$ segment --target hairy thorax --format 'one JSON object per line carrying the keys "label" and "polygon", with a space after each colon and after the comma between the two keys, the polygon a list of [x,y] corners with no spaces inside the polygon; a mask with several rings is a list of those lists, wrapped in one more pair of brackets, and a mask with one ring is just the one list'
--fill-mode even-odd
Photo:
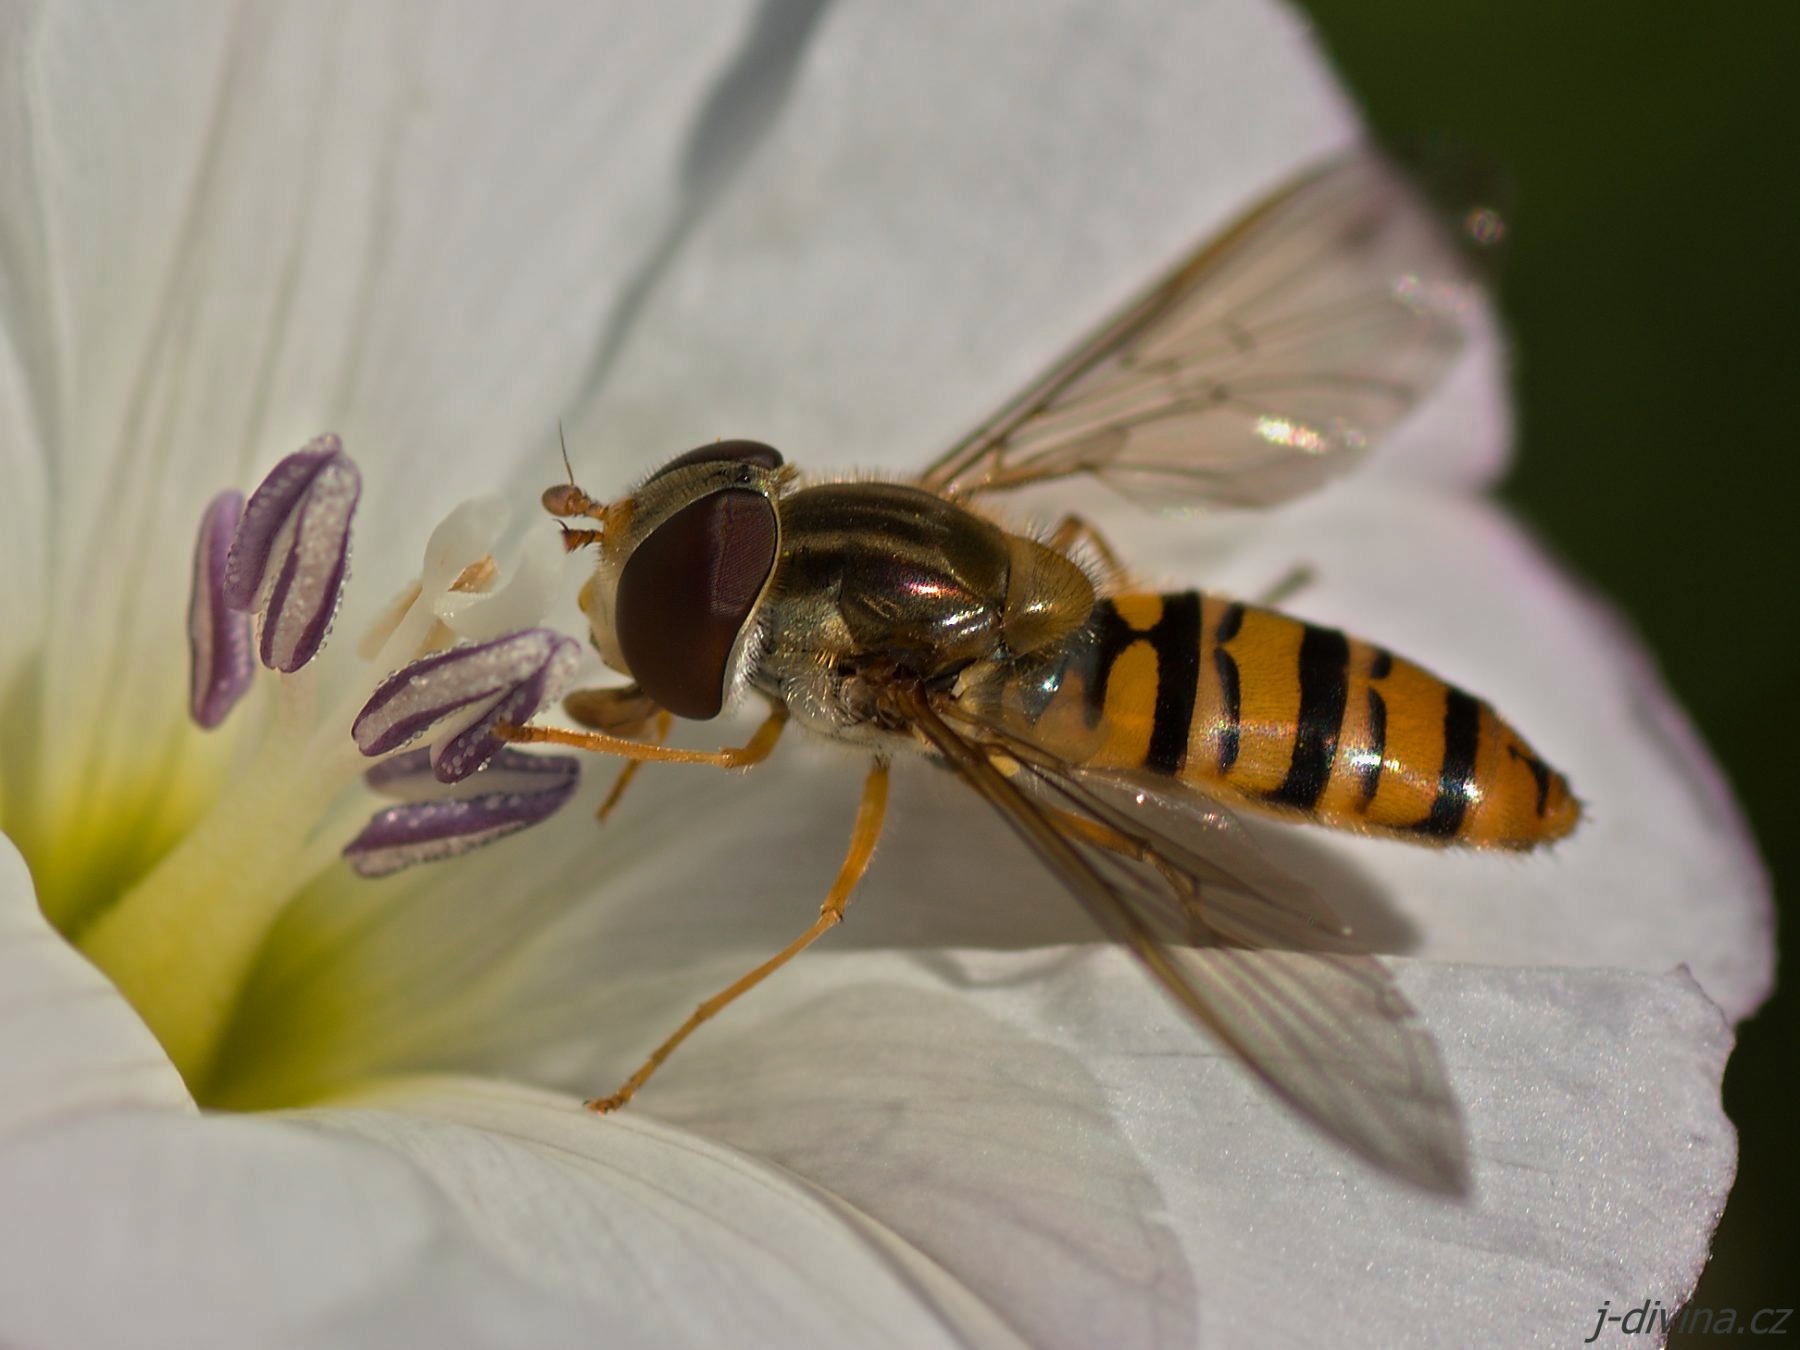
{"label": "hairy thorax", "polygon": [[864,691],[870,670],[903,670],[931,686],[946,688],[967,671],[1003,667],[1065,640],[1088,620],[1095,598],[1091,582],[1072,561],[1028,537],[1013,534],[931,492],[895,483],[841,483],[804,489],[783,501],[781,549],[750,671],[751,684],[784,701],[798,718],[829,735],[858,741],[883,740],[891,735]]}

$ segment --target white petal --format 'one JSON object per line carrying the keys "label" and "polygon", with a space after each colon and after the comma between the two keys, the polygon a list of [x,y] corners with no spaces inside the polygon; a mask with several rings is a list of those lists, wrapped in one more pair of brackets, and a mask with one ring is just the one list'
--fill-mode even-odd
{"label": "white petal", "polygon": [[211,1117],[196,1121],[145,1112],[95,1114],[0,1146],[0,1192],[9,1219],[0,1238],[0,1338],[11,1344],[282,1346],[444,1343],[460,1345],[719,1344],[730,1342],[876,1346],[1017,1343],[952,1279],[869,1220],[770,1166],[650,1122],[600,1123],[568,1099],[448,1081],[378,1094],[353,1107],[283,1118]]}
{"label": "white petal", "polygon": [[[25,639],[38,633],[44,612],[44,586],[50,536],[48,502],[52,467],[44,443],[53,432],[53,374],[46,349],[33,328],[46,309],[46,242],[43,219],[32,208],[31,161],[15,131],[26,123],[32,91],[19,62],[0,57],[0,138],[12,151],[0,158],[0,480],[7,488],[0,500],[0,573],[8,582],[0,591],[0,631],[14,637],[0,645],[0,699],[10,699],[12,681],[31,647]],[[14,6],[0,16],[0,55],[18,50],[29,33],[31,17],[25,7]],[[10,765],[0,776],[0,793],[17,771]]]}
{"label": "white petal", "polygon": [[[1026,5],[841,5],[826,13],[768,143],[730,168],[691,179],[656,247],[637,257],[639,285],[612,309],[593,402],[570,427],[577,469],[591,490],[610,491],[587,466],[623,461],[636,471],[716,436],[753,436],[776,443],[801,467],[918,469],[1193,245],[1301,169],[1357,140],[1360,133],[1297,15],[1256,0],[1117,6],[1100,17],[1076,0]],[[1471,480],[1493,471],[1505,444],[1504,395],[1492,342],[1459,376],[1438,418],[1458,433],[1435,441],[1434,472]],[[725,119],[693,127],[693,156],[723,158],[730,132]]]}
{"label": "white petal", "polygon": [[[30,637],[39,632],[45,610],[45,578],[49,548],[48,519],[49,468],[31,413],[34,406],[28,391],[28,377],[20,362],[19,342],[15,329],[0,316],[0,482],[6,485],[0,501],[0,574],[7,582],[0,590],[0,633],[15,635],[0,644],[0,707],[15,699],[14,681],[31,652]],[[5,783],[18,771],[10,766],[0,769],[0,807],[4,806]]]}
{"label": "white petal", "polygon": [[[1302,158],[1343,139],[1348,125],[1309,61],[1292,102],[1251,98],[1224,64],[1211,78],[1168,78],[1139,27],[1154,27],[1163,51],[1191,53],[1202,16],[1157,6],[1077,28],[1050,6],[1042,22],[946,5],[930,16],[868,4],[828,12],[781,124],[729,194],[680,240],[682,271],[650,299],[584,425],[608,448],[649,458],[725,433],[774,439],[795,459],[917,465],[1080,332],[1090,315],[1199,228]],[[1293,47],[1293,23],[1259,9],[1234,26],[1228,6],[1215,51],[1240,47],[1245,26],[1265,30],[1245,54]],[[1207,110],[1256,128],[1239,164],[1204,152]],[[1254,115],[1265,108],[1278,113],[1272,126]]]}
{"label": "white petal", "polygon": [[0,836],[0,1136],[46,1124],[54,1130],[65,1117],[103,1107],[152,1106],[192,1111],[192,1102],[175,1069],[147,1029],[113,986],[66,943],[40,913],[27,869],[11,842]]}
{"label": "white petal", "polygon": [[[908,962],[885,955],[823,958],[795,984],[773,985],[706,1030],[620,1119],[639,1111],[766,1157],[833,1190],[915,1241],[1007,1317],[1033,1346],[1184,1346],[1196,1342],[1203,1271],[1191,1269],[1179,1235],[1206,1216],[1171,1213],[1166,1193],[1127,1136],[1125,1119],[1093,1070],[1109,1049],[1050,1038],[943,980],[958,959],[946,952]],[[1146,983],[1112,1013],[1159,1021],[1165,1012]],[[1018,980],[1064,968],[1075,955],[1061,952],[1012,962]],[[1141,1090],[1158,1090],[1145,1062]],[[1048,974],[1031,998],[1042,998],[1055,981]]]}
{"label": "white petal", "polygon": [[1283,1344],[1422,1345],[1582,1338],[1604,1299],[1622,1308],[1652,1297],[1675,1309],[1696,1280],[1734,1172],[1735,1138],[1717,1097],[1730,1036],[1718,1011],[1688,979],[1619,973],[1512,971],[1401,962],[1402,984],[1436,1031],[1468,1119],[1476,1194],[1462,1206],[1381,1179],[1296,1121],[1184,1020],[1120,952],[1089,949],[1019,957],[982,953],[808,958],[682,1052],[636,1106],[772,1160],[837,1191],[931,1255],[1039,1345],[1185,1344]]}

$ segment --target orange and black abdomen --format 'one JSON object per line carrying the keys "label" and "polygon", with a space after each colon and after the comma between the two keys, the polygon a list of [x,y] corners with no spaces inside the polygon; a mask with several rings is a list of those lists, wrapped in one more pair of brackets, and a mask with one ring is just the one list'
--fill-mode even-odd
{"label": "orange and black abdomen", "polygon": [[1232,802],[1337,827],[1429,842],[1524,849],[1564,836],[1574,827],[1580,811],[1566,784],[1490,706],[1384,649],[1274,612],[1194,592],[1123,595],[1101,600],[1085,632],[1029,714],[1039,736],[1070,759],[1100,768],[1152,769]]}

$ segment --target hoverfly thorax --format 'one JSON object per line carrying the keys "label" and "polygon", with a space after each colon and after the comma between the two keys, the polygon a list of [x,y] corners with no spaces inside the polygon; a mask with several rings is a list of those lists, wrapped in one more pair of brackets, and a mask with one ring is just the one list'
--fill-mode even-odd
{"label": "hoverfly thorax", "polygon": [[720,714],[747,658],[759,608],[778,556],[781,528],[775,501],[783,475],[781,454],[765,444],[739,440],[708,444],[680,456],[656,472],[630,496],[606,507],[597,570],[582,589],[580,602],[601,658],[631,677],[657,705],[685,719],[706,720]]}

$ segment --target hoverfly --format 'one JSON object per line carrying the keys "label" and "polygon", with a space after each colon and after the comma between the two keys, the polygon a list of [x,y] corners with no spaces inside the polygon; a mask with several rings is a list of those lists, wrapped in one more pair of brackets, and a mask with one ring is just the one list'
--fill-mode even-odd
{"label": "hoverfly", "polygon": [[[623,1106],[694,1029],[836,925],[882,830],[891,757],[919,751],[960,777],[1188,1012],[1299,1112],[1378,1167],[1436,1190],[1465,1187],[1461,1122],[1434,1042],[1381,963],[1358,946],[1324,901],[1264,860],[1230,812],[1237,808],[1429,845],[1526,850],[1568,834],[1580,813],[1568,786],[1490,706],[1378,646],[1216,594],[1134,592],[1098,533],[1076,515],[1042,536],[1009,529],[985,510],[1002,493],[1055,481],[1093,479],[1170,504],[1269,505],[1298,495],[1346,467],[1431,387],[1459,348],[1470,281],[1454,245],[1389,167],[1359,152],[1280,189],[1199,250],[911,482],[807,481],[771,446],[738,439],[703,446],[673,459],[627,495],[603,504],[569,482],[543,494],[570,547],[598,551],[579,601],[600,656],[633,683],[572,694],[563,706],[585,732],[533,725],[507,729],[511,739],[572,745],[632,759],[607,807],[642,760],[749,766],[768,756],[787,721],[867,748],[872,759],[847,856],[814,924],[786,948],[705,1003],[596,1111]],[[744,746],[708,753],[664,746],[671,718],[711,720],[746,693],[768,703],[768,717]],[[1076,561],[1084,544],[1104,565]]]}

